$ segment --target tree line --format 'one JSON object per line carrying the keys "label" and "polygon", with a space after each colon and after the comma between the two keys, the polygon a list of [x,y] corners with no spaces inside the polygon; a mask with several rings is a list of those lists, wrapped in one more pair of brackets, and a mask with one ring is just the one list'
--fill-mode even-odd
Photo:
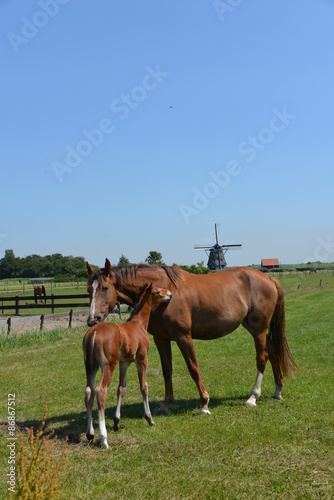
{"label": "tree line", "polygon": [[[86,261],[84,257],[63,256],[60,252],[50,255],[42,256],[35,254],[24,257],[16,257],[13,250],[5,250],[5,255],[0,261],[0,279],[24,278],[52,277],[59,280],[67,278],[83,278],[87,278]],[[145,260],[145,262],[152,265],[165,265],[162,255],[159,251],[151,250]],[[181,265],[180,267],[189,272],[199,274],[204,274],[209,272],[208,268],[202,262],[195,265]],[[118,261],[117,265],[130,265],[132,264],[126,256],[122,254]]]}
{"label": "tree line", "polygon": [[43,256],[35,254],[24,257],[16,257],[13,250],[5,250],[5,255],[0,261],[0,279],[19,278],[55,277],[60,276],[67,276],[81,278],[86,277],[87,273],[85,261],[83,257],[64,256],[59,253]]}

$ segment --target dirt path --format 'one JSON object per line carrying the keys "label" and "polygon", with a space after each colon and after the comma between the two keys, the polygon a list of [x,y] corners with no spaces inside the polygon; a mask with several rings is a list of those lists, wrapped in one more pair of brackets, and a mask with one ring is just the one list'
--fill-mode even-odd
{"label": "dirt path", "polygon": [[[11,317],[11,333],[21,334],[33,330],[39,331],[40,327],[40,316],[28,316],[24,317]],[[66,328],[69,326],[69,313],[63,314],[50,314],[44,316],[43,330],[49,331],[59,327]],[[87,324],[88,312],[79,311],[81,312],[73,312],[72,327],[82,326],[84,330],[88,328]],[[5,319],[0,319],[0,331],[7,333],[8,328],[7,323],[7,318]]]}

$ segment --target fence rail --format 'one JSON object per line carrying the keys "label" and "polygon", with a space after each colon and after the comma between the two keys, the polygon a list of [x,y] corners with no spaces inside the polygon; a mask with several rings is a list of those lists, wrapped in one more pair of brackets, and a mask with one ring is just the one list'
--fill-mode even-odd
{"label": "fence rail", "polygon": [[[4,311],[8,311],[15,310],[15,315],[19,315],[19,310],[36,309],[51,309],[51,313],[54,314],[56,308],[89,308],[90,304],[88,294],[79,294],[57,295],[52,294],[42,299],[38,298],[36,303],[28,304],[25,303],[29,300],[35,301],[35,296],[25,296],[3,297],[0,298],[2,314],[4,314]],[[84,302],[67,302],[63,303],[57,302],[63,300],[71,300],[74,299],[78,299],[87,300]],[[52,302],[48,304],[44,302],[45,299]],[[8,302],[12,302],[12,304],[7,305],[3,304]],[[40,300],[43,300],[44,303],[40,303]],[[25,302],[23,305],[22,302],[23,301]]]}

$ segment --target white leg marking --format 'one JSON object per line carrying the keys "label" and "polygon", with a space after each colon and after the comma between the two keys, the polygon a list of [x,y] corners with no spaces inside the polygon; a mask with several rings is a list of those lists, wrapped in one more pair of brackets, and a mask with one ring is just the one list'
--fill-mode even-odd
{"label": "white leg marking", "polygon": [[276,384],[275,392],[274,393],[273,398],[276,399],[281,400],[283,399],[281,395],[281,392],[283,388],[283,386],[281,387]]}
{"label": "white leg marking", "polygon": [[106,429],[105,420],[103,419],[102,418],[99,422],[99,430],[100,446],[103,448],[108,448],[107,437],[107,433]]}
{"label": "white leg marking", "polygon": [[244,404],[244,406],[249,407],[255,407],[256,405],[256,400],[260,397],[261,393],[261,386],[263,377],[262,373],[258,371],[257,374],[255,384],[252,392],[250,397],[249,398]]}
{"label": "white leg marking", "polygon": [[200,411],[200,415],[204,415],[209,414],[210,416],[211,412],[209,410],[202,407],[201,407]]}
{"label": "white leg marking", "polygon": [[90,318],[93,319],[95,314],[95,298],[96,290],[98,286],[98,280],[94,280],[93,284],[92,285],[94,292],[93,290],[93,295],[90,308]]}

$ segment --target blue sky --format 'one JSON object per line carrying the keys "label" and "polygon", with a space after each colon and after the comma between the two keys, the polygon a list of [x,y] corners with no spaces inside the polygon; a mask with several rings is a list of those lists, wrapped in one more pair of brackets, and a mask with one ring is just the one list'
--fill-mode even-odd
{"label": "blue sky", "polygon": [[123,253],[133,262],[143,261],[151,250],[160,251],[166,263],[192,264],[207,259],[204,251],[194,249],[194,244],[214,243],[214,223],[220,223],[221,243],[242,243],[242,250],[228,251],[226,258],[229,266],[260,263],[261,258],[278,257],[281,263],[298,263],[310,260],[334,261],[333,195],[334,43],[334,2],[328,0],[264,1],[137,1],[5,0],[0,3],[1,65],[0,87],[1,103],[1,170],[0,257],[8,247],[19,257],[35,253],[43,255],[59,252],[65,255],[79,255],[100,266],[107,257],[115,264]]}

